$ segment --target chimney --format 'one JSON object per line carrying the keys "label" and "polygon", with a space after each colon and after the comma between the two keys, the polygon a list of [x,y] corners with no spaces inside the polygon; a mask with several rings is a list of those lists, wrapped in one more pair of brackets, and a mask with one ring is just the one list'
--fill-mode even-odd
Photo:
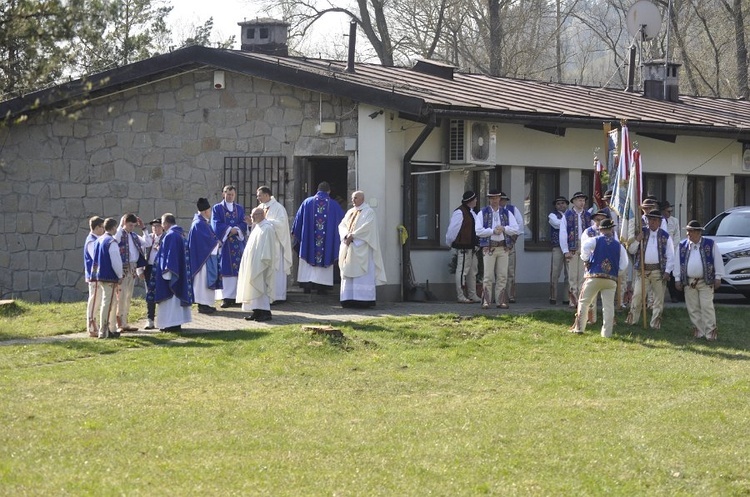
{"label": "chimney", "polygon": [[288,47],[287,43],[289,23],[269,18],[256,18],[256,19],[238,23],[241,28],[241,50],[251,52],[282,56],[288,56]]}
{"label": "chimney", "polygon": [[642,69],[644,96],[651,99],[674,102],[679,102],[679,82],[678,71],[681,64],[673,63],[662,60],[654,60],[643,64]]}
{"label": "chimney", "polygon": [[351,20],[350,25],[349,39],[348,52],[347,67],[346,71],[350,73],[355,73],[355,62],[356,44],[357,22],[356,20]]}

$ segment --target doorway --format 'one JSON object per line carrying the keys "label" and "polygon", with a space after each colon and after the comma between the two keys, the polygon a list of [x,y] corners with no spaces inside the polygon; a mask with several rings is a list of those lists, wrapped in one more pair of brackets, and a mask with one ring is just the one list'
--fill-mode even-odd
{"label": "doorway", "polygon": [[296,208],[298,208],[302,201],[316,193],[318,184],[324,181],[328,182],[331,187],[331,197],[339,203],[345,212],[348,207],[348,158],[344,157],[325,157],[317,158],[314,157],[302,159],[300,166],[300,173],[298,176],[302,180],[298,183],[299,187],[296,197]]}

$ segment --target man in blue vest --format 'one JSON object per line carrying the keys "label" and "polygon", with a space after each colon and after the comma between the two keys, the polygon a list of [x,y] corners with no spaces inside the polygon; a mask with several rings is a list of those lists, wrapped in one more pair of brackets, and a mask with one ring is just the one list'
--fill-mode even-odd
{"label": "man in blue vest", "polygon": [[[564,272],[564,286],[567,291],[569,285],[567,268],[563,254],[560,246],[559,237],[560,225],[562,221],[564,214],[568,207],[569,203],[566,197],[560,196],[553,201],[554,208],[548,216],[548,222],[550,226],[550,233],[549,238],[551,246],[550,292],[549,293],[549,303],[556,306],[557,300],[558,286],[560,274]],[[568,305],[567,298],[563,300],[563,304]]]}
{"label": "man in blue vest", "polygon": [[585,331],[589,306],[593,304],[600,293],[603,305],[603,322],[601,333],[602,337],[611,337],[614,323],[614,316],[615,298],[618,274],[629,265],[627,252],[614,235],[614,222],[610,219],[604,219],[599,225],[601,235],[589,238],[581,245],[580,258],[586,265],[584,281],[578,302],[576,317],[573,326],[568,330],[573,333],[581,334]]}
{"label": "man in blue vest", "polygon": [[124,274],[123,263],[118,243],[114,238],[118,225],[117,220],[113,218],[107,218],[104,223],[105,233],[97,239],[94,245],[94,253],[90,280],[98,284],[102,292],[98,333],[98,338],[120,338],[120,333],[116,323],[117,304],[117,289],[122,280]]}
{"label": "man in blue vest", "polygon": [[722,256],[715,242],[702,236],[703,228],[697,220],[691,220],[686,227],[687,233],[687,239],[682,241],[678,247],[678,265],[674,273],[677,290],[684,290],[687,310],[693,326],[693,333],[695,338],[705,338],[709,340],[717,340],[718,334],[713,299],[715,290],[719,288],[724,274],[724,266]]}
{"label": "man in blue vest", "polygon": [[577,301],[584,279],[584,267],[583,262],[580,258],[580,240],[583,233],[591,224],[591,214],[584,208],[588,197],[581,192],[575,192],[570,201],[573,205],[565,213],[560,226],[560,246],[566,261],[569,278],[569,295],[570,307],[577,308]]}
{"label": "man in blue vest", "polygon": [[[634,255],[634,292],[629,313],[626,319],[626,323],[633,325],[637,324],[640,318],[644,291],[653,295],[652,314],[650,325],[651,329],[659,329],[664,305],[664,296],[666,284],[669,279],[674,267],[674,247],[672,238],[666,231],[660,228],[663,219],[660,209],[653,209],[646,215],[648,226],[644,226],[641,232],[636,235],[634,242],[629,245],[628,252]],[[643,258],[643,267],[640,263]]]}
{"label": "man in blue vest", "polygon": [[113,238],[118,244],[123,265],[123,276],[119,286],[117,298],[117,311],[116,315],[118,332],[126,332],[137,331],[138,328],[129,324],[129,312],[136,279],[146,264],[144,253],[147,243],[143,237],[136,234],[134,230],[137,226],[143,233],[144,223],[136,214],[128,213],[121,218],[120,226]]}
{"label": "man in blue vest", "polygon": [[482,309],[488,309],[493,301],[493,295],[497,308],[508,309],[508,298],[506,290],[509,259],[510,252],[514,243],[514,235],[518,236],[519,228],[515,218],[509,211],[501,206],[501,199],[508,196],[494,188],[488,192],[489,205],[481,210],[478,217],[479,221],[476,231],[482,250],[484,271],[482,305]]}

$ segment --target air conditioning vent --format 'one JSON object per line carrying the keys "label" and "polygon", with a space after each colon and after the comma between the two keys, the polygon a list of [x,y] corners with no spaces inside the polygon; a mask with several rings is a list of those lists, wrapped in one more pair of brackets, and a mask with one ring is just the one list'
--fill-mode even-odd
{"label": "air conditioning vent", "polygon": [[465,148],[465,120],[450,120],[449,141],[449,163],[466,163]]}
{"label": "air conditioning vent", "polygon": [[449,153],[449,162],[455,164],[496,164],[496,126],[489,123],[458,120],[451,120],[449,135],[450,146]]}

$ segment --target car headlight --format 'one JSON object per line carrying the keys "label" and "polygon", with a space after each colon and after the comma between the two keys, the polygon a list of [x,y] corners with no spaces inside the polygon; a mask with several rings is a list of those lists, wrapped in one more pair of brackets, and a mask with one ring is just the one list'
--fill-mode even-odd
{"label": "car headlight", "polygon": [[750,257],[750,248],[746,248],[748,249],[743,249],[727,253],[723,256],[725,260],[730,260],[735,258]]}

